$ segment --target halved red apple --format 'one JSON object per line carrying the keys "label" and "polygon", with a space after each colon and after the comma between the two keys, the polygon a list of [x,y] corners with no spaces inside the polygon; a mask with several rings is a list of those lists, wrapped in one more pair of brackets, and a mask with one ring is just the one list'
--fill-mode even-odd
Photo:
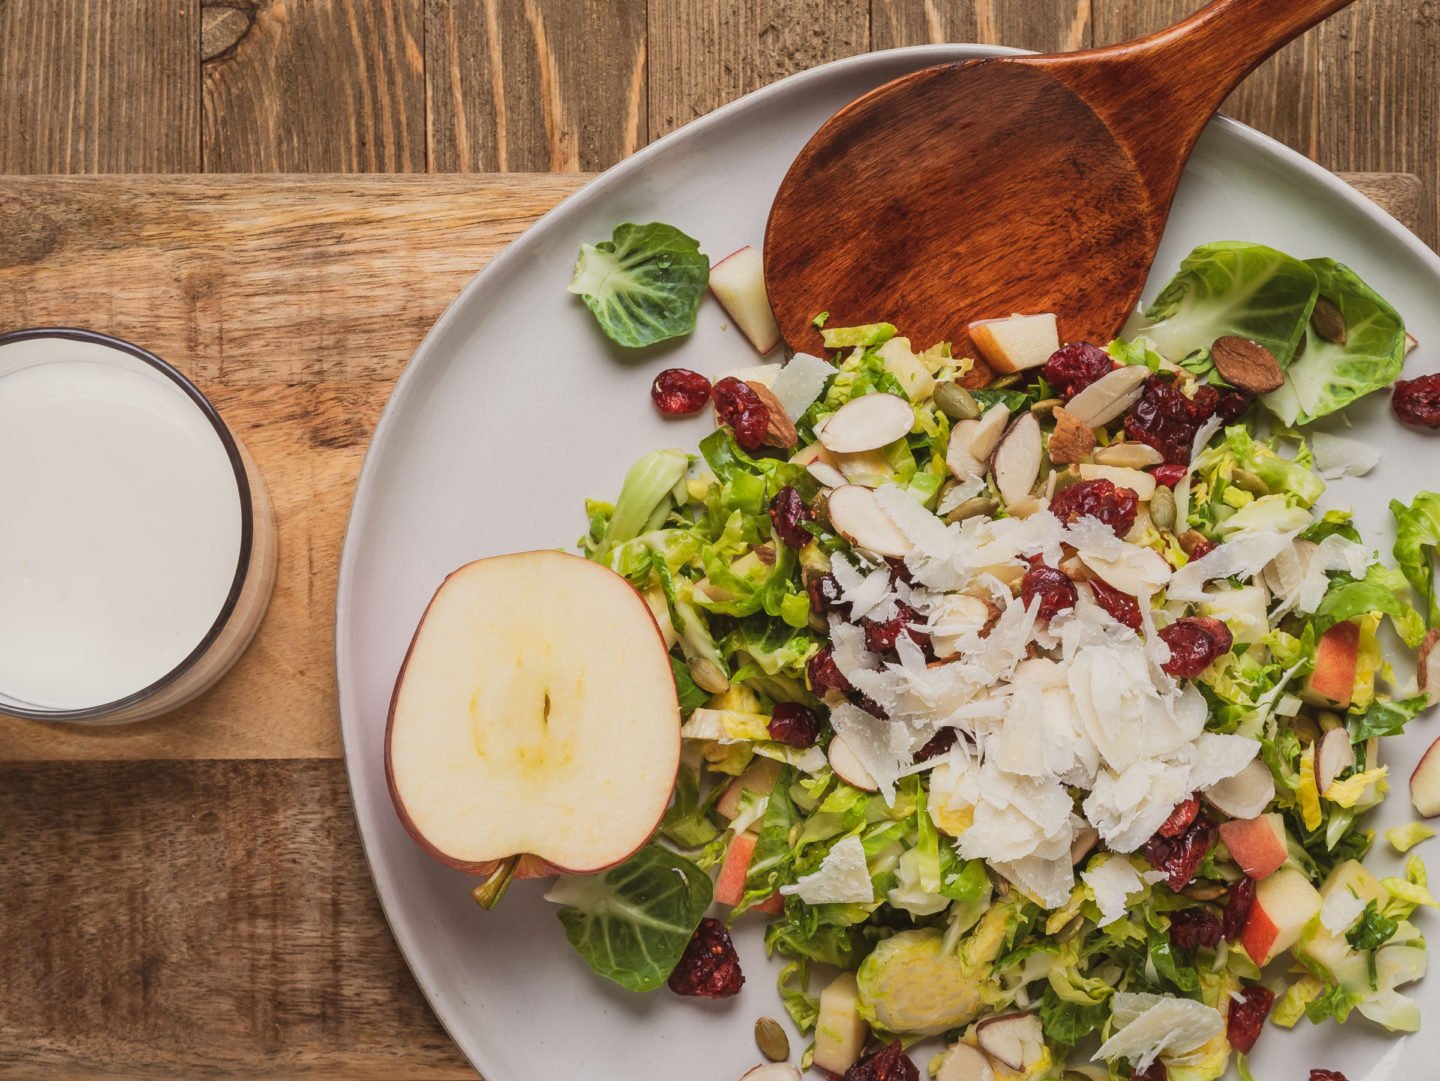
{"label": "halved red apple", "polygon": [[649,838],[669,802],[680,756],[680,713],[668,652],[650,608],[625,579],[599,564],[551,550],[478,559],[449,575],[431,600],[412,641],[393,694],[386,743],[386,775],[399,818],[417,843],[438,860],[469,873],[509,878],[598,871],[625,860]]}

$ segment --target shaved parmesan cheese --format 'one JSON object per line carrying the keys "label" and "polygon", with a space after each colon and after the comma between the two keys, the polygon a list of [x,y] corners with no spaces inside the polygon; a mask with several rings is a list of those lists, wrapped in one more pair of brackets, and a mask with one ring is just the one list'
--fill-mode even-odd
{"label": "shaved parmesan cheese", "polygon": [[1346,475],[1363,476],[1377,466],[1381,456],[1379,450],[1363,442],[1321,432],[1314,432],[1311,443],[1317,470],[1324,479],[1336,479]]}
{"label": "shaved parmesan cheese", "polygon": [[1221,1034],[1225,1027],[1225,1020],[1218,1011],[1197,1001],[1170,996],[1117,992],[1110,1000],[1115,1031],[1093,1057],[1093,1061],[1127,1059],[1136,1070],[1144,1071],[1158,1058],[1171,1053],[1181,1055],[1195,1050]]}
{"label": "shaved parmesan cheese", "polygon": [[1206,599],[1203,587],[1209,580],[1232,577],[1249,578],[1258,573],[1295,540],[1296,532],[1253,531],[1234,536],[1200,559],[1191,562],[1176,572],[1170,582],[1167,595],[1170,599],[1199,603]]}
{"label": "shaved parmesan cheese", "polygon": [[850,836],[839,841],[829,851],[816,871],[800,878],[792,885],[781,886],[779,892],[787,896],[796,896],[809,905],[854,903],[867,904],[874,903],[875,897],[862,843],[858,837]]}
{"label": "shaved parmesan cheese", "polygon": [[782,369],[780,364],[762,364],[722,372],[715,376],[713,382],[718,382],[727,378],[734,378],[744,382],[756,382],[770,389],[775,383]]}
{"label": "shaved parmesan cheese", "polygon": [[887,804],[893,804],[896,783],[912,763],[914,753],[908,750],[902,754],[892,749],[891,732],[897,726],[874,717],[852,704],[842,703],[831,710],[831,723],[834,730],[845,738],[847,744],[873,779]]}
{"label": "shaved parmesan cheese", "polygon": [[1238,774],[1258,755],[1260,748],[1259,742],[1246,736],[1210,733],[1206,732],[1198,738],[1195,745],[1195,763],[1190,774],[1189,788],[1193,791],[1201,791]]}
{"label": "shaved parmesan cheese", "polygon": [[1335,936],[1343,935],[1358,920],[1365,910],[1367,902],[1357,897],[1349,889],[1333,889],[1325,899],[1320,911],[1320,923]]}
{"label": "shaved parmesan cheese", "polygon": [[1103,927],[1121,918],[1127,913],[1129,897],[1144,891],[1147,884],[1129,860],[1118,856],[1111,856],[1102,861],[1098,860],[1080,876],[1091,891],[1102,915],[1098,926]]}
{"label": "shaved parmesan cheese", "polygon": [[1017,861],[997,862],[992,865],[996,871],[1046,908],[1053,909],[1061,907],[1069,901],[1074,884],[1073,868],[1068,853],[1062,857],[1053,859],[1030,857]]}
{"label": "shaved parmesan cheese", "polygon": [[808,354],[796,353],[775,377],[770,389],[792,421],[797,420],[822,394],[828,381],[836,374],[836,368],[825,360]]}

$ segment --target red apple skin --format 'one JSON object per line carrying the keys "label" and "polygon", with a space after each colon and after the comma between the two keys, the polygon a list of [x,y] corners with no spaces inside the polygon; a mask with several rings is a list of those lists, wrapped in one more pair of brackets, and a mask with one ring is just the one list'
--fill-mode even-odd
{"label": "red apple skin", "polygon": [[1270,877],[1259,883],[1254,904],[1241,935],[1241,942],[1254,962],[1262,966],[1298,941],[1305,925],[1319,912],[1322,903],[1321,896],[1303,873],[1291,869]]}
{"label": "red apple skin", "polygon": [[[1266,878],[1280,868],[1289,857],[1278,815],[1263,815],[1254,819],[1229,821],[1220,825],[1219,832],[1231,854],[1248,876],[1257,880]],[[1276,825],[1280,825],[1280,836],[1276,831]]]}
{"label": "red apple skin", "polygon": [[734,836],[716,881],[714,899],[718,902],[732,907],[738,905],[743,898],[746,877],[758,838],[747,831]]}
{"label": "red apple skin", "polygon": [[1269,952],[1279,933],[1278,928],[1259,906],[1254,906],[1242,931],[1241,940],[1246,952],[1257,965],[1264,965],[1270,958]]}
{"label": "red apple skin", "polygon": [[785,898],[780,893],[773,893],[770,897],[753,905],[749,911],[775,916],[783,915]]}
{"label": "red apple skin", "polygon": [[[387,787],[400,822],[418,846],[438,862],[467,874],[484,877],[493,874],[511,854],[488,861],[472,862],[458,860],[440,851],[424,836],[407,811],[395,781],[391,756],[391,742],[399,693],[421,630],[436,599],[449,581],[479,560],[461,566],[447,576],[432,596],[416,627],[397,676],[388,711],[385,741],[385,772]],[[591,868],[567,868],[556,865],[534,854],[522,852],[512,879],[538,879],[563,874],[596,874],[626,861],[650,839],[648,834],[623,856],[605,865]],[[631,590],[645,612],[664,652],[669,653],[663,633],[643,596],[631,586]],[[680,747],[678,727],[676,737],[675,771],[678,775]],[[505,559],[534,554],[523,552],[490,557],[485,559]],[[667,798],[651,831],[658,826],[670,802]],[[540,554],[559,555],[572,559],[583,558],[551,550]],[[676,709],[678,714],[678,691],[676,691]]]}
{"label": "red apple skin", "polygon": [[1412,804],[1418,814],[1426,818],[1440,817],[1440,739],[1437,739],[1424,753],[1411,776],[1410,783]]}
{"label": "red apple skin", "polygon": [[1346,709],[1350,705],[1358,663],[1359,627],[1354,622],[1344,621],[1333,626],[1322,635],[1316,647],[1315,668],[1306,681],[1304,697],[1311,701]]}

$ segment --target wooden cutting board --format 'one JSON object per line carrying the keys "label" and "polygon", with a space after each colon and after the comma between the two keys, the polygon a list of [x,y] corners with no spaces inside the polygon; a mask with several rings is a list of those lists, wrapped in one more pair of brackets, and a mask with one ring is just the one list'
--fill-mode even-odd
{"label": "wooden cutting board", "polygon": [[[0,329],[61,324],[99,329],[146,345],[196,379],[254,454],[273,493],[280,529],[280,576],[271,609],[254,646],[223,684],[175,716],[115,730],[47,727],[0,716],[0,938],[7,947],[0,982],[0,1077],[472,1077],[405,971],[375,901],[353,822],[340,757],[332,655],[334,585],[351,494],[371,432],[392,385],[428,328],[477,269],[586,177],[515,174],[459,176],[129,176],[0,178]],[[1347,178],[1405,223],[1418,221],[1422,186],[1416,177],[1357,173]]]}

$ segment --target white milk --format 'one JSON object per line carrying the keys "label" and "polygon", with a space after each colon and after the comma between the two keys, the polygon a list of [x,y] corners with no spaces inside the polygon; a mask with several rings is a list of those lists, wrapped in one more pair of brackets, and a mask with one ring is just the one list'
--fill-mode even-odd
{"label": "white milk", "polygon": [[236,577],[241,545],[241,503],[234,470],[214,427],[193,401],[171,380],[127,355],[100,345],[47,337],[0,345],[0,694],[41,708],[78,709],[106,704],[141,690],[170,673],[204,640],[220,614]]}

